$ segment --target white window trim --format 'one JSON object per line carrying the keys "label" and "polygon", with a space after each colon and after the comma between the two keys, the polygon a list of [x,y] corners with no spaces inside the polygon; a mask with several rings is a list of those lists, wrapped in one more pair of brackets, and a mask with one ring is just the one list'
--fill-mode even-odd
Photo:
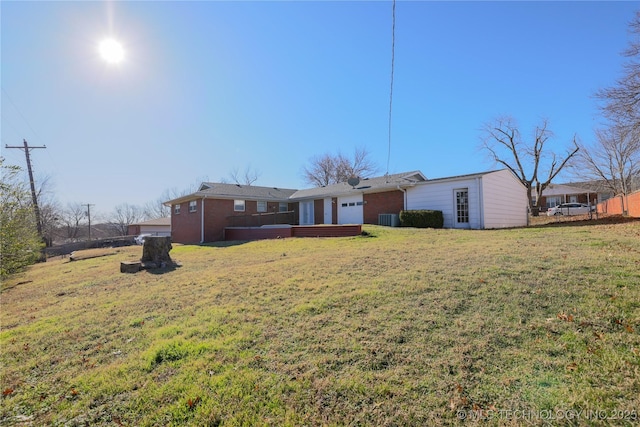
{"label": "white window trim", "polygon": [[[257,207],[256,205],[257,212],[261,213],[269,211],[268,210],[268,203],[265,201],[257,201],[256,203]],[[261,209],[261,204],[263,204],[264,209]]]}
{"label": "white window trim", "polygon": [[189,211],[190,213],[197,212],[197,200],[194,200],[189,202]]}
{"label": "white window trim", "polygon": [[[245,200],[241,200],[237,199],[238,200],[234,200],[234,212],[245,212],[246,208],[246,204]],[[240,203],[242,207],[242,209],[239,209]]]}
{"label": "white window trim", "polygon": [[180,215],[181,210],[181,206],[180,204],[176,204],[175,206],[174,204],[174,214],[178,215],[179,213]]}

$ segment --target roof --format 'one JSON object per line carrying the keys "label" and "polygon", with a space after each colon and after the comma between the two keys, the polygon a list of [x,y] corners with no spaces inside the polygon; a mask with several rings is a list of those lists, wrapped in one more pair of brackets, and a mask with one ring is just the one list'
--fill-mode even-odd
{"label": "roof", "polygon": [[555,196],[571,194],[582,194],[590,192],[594,194],[598,190],[585,188],[583,185],[577,184],[550,184],[542,191],[542,196]]}
{"label": "roof", "polygon": [[[496,170],[493,170],[475,173],[460,175],[448,177],[445,177],[430,179],[424,183],[426,184],[442,181],[447,181],[451,180],[451,181],[471,179],[477,178],[486,175],[506,170],[509,169],[500,169]],[[520,181],[516,176],[511,173],[516,180]]]}
{"label": "roof", "polygon": [[272,201],[276,202],[283,201],[287,201],[296,190],[292,189],[285,189],[274,187],[262,187],[258,186],[234,184],[207,182],[203,182],[198,191],[163,203],[166,205],[176,204],[191,200],[204,198],[227,199],[240,199]]}
{"label": "roof", "polygon": [[171,218],[169,217],[162,217],[164,218],[159,218],[141,222],[138,222],[130,225],[151,226],[171,226]]}
{"label": "roof", "polygon": [[406,172],[370,178],[365,178],[359,181],[359,183],[353,186],[346,182],[308,189],[299,190],[289,197],[292,200],[297,200],[312,199],[352,194],[371,193],[395,189],[399,187],[407,187],[415,185],[416,183],[426,181],[426,177],[419,171]]}

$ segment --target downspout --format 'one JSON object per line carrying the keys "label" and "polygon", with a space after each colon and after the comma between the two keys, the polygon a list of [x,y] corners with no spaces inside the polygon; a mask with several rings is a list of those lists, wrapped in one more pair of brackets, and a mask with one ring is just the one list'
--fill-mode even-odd
{"label": "downspout", "polygon": [[205,201],[205,197],[204,197],[200,200],[202,200],[201,205],[201,237],[200,244],[203,244],[204,242],[205,237],[204,230],[204,213]]}
{"label": "downspout", "polygon": [[407,210],[407,193],[406,189],[401,188],[400,185],[397,185],[397,189],[403,192],[404,193],[403,200],[403,210]]}

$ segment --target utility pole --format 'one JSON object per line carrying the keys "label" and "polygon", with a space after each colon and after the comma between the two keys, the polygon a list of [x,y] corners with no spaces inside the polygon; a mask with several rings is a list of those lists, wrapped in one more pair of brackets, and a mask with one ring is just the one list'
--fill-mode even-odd
{"label": "utility pole", "polygon": [[82,205],[87,207],[88,225],[88,240],[91,240],[91,222],[90,207],[92,206],[96,206],[93,204],[84,204]]}
{"label": "utility pole", "polygon": [[43,236],[40,212],[38,204],[37,197],[31,164],[30,157],[30,150],[39,148],[43,149],[46,148],[46,145],[40,146],[29,146],[26,140],[23,139],[24,146],[11,146],[5,145],[5,148],[10,149],[22,149],[25,153],[27,166],[30,182],[31,192],[32,196],[32,200],[34,207],[34,211],[36,219],[37,230],[39,235],[42,240]]}

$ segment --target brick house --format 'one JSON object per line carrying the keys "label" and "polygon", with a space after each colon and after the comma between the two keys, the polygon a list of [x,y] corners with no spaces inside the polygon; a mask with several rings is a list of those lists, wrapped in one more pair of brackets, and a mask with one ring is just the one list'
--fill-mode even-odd
{"label": "brick house", "polygon": [[549,208],[554,207],[563,203],[582,203],[590,205],[596,205],[612,197],[610,190],[605,189],[601,186],[596,185],[597,183],[571,183],[567,184],[550,184],[541,194],[539,206],[541,211],[545,211]]}
{"label": "brick house", "polygon": [[224,240],[224,234],[225,228],[233,226],[259,226],[267,224],[291,224],[297,217],[297,203],[289,201],[289,197],[297,190],[266,187],[204,182],[196,192],[164,203],[171,208],[171,219],[172,241],[179,243],[200,243]]}
{"label": "brick house", "polygon": [[405,188],[426,180],[421,172],[415,171],[372,178],[366,178],[353,185],[342,183],[323,187],[301,190],[207,182],[201,184],[200,188],[194,193],[165,202],[166,206],[171,206],[171,219],[172,241],[179,243],[200,243],[225,240],[225,229],[232,227],[259,227],[279,224],[300,225],[335,224],[378,224],[378,214],[385,213],[398,214],[406,205]]}
{"label": "brick house", "polygon": [[[217,183],[203,183],[197,192],[164,203],[171,207],[172,241],[180,243],[203,243],[235,238],[245,240],[249,234],[241,234],[240,228],[252,227],[254,235],[261,238],[297,236],[296,230],[311,235],[340,235],[339,228],[328,225],[347,225],[357,232],[361,224],[397,225],[400,211],[408,209],[432,209],[444,211],[445,227],[458,228],[496,228],[527,225],[526,191],[520,181],[506,169],[475,174],[429,180],[419,171],[414,171],[369,178],[348,180],[349,182],[308,189],[299,190]],[[284,231],[288,226],[293,226],[291,231]]]}
{"label": "brick house", "polygon": [[379,214],[397,214],[406,207],[406,189],[428,179],[419,171],[413,171],[359,180],[350,183],[346,182],[315,188],[296,191],[289,199],[297,202],[299,206],[299,221],[300,225],[323,224],[378,224]]}

